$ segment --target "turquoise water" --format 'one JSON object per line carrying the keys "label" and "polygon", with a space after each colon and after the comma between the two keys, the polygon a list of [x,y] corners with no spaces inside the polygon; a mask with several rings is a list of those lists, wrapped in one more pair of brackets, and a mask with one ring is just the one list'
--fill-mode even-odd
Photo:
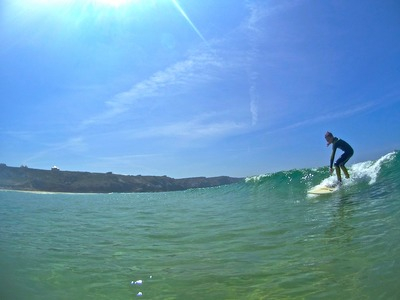
{"label": "turquoise water", "polygon": [[[332,181],[333,177],[327,178],[328,168],[295,170],[253,177],[242,183],[215,188],[199,189],[182,192],[136,194],[42,194],[0,191],[0,299],[322,299],[400,299],[400,215],[399,152],[392,152],[377,160],[351,165],[350,172],[352,176],[339,191],[331,195],[314,197],[307,196],[307,190],[320,183]],[[144,282],[140,285],[131,283],[139,280]]]}

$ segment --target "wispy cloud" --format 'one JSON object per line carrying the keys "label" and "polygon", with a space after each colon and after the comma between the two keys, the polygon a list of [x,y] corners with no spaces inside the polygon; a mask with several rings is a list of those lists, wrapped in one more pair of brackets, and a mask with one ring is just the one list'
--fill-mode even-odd
{"label": "wispy cloud", "polygon": [[107,110],[103,113],[93,117],[85,121],[83,125],[90,125],[103,122],[106,122],[131,109],[133,104],[138,101],[148,99],[154,97],[158,97],[165,96],[165,92],[176,93],[179,87],[194,85],[212,80],[216,80],[214,70],[223,67],[222,63],[212,53],[206,52],[195,52],[187,59],[177,63],[161,71],[155,73],[149,78],[133,85],[131,89],[116,94],[113,98],[106,102]]}
{"label": "wispy cloud", "polygon": [[[241,72],[245,67],[249,84],[248,92],[249,96],[249,110],[251,117],[251,125],[256,125],[259,118],[259,96],[258,89],[259,75],[256,62],[260,59],[260,42],[263,38],[264,33],[258,23],[271,13],[287,8],[288,4],[271,7],[255,2],[248,1],[247,5],[249,12],[249,16],[240,28],[240,35],[244,34],[249,42],[248,46],[240,49],[236,48],[227,50],[226,44],[227,40],[209,41],[206,47],[202,46],[192,52],[187,59],[179,62],[155,73],[148,78],[134,84],[131,88],[116,94],[106,102],[106,109],[101,113],[85,120],[81,125],[86,126],[112,122],[119,116],[132,110],[136,103],[154,98],[160,99],[197,86],[220,80],[229,73],[229,70],[236,70],[236,74]],[[176,0],[172,2],[186,19],[190,21]],[[193,29],[205,40],[195,26]],[[212,44],[215,48],[211,51],[209,44]],[[224,77],[225,81],[230,80]]]}
{"label": "wispy cloud", "polygon": [[258,42],[260,38],[260,31],[257,26],[257,23],[261,17],[262,14],[260,14],[263,10],[259,8],[256,4],[247,2],[247,7],[250,13],[249,17],[245,23],[244,27],[248,37],[250,45],[249,49],[247,52],[247,58],[248,64],[247,70],[249,81],[250,112],[252,119],[252,126],[256,125],[258,120],[258,97],[257,88],[258,72],[254,70],[254,64],[257,59],[259,55]]}
{"label": "wispy cloud", "polygon": [[380,104],[372,101],[356,106],[354,106],[346,110],[340,112],[321,115],[311,119],[307,119],[303,121],[298,122],[285,127],[280,128],[276,130],[273,130],[273,132],[278,131],[283,131],[295,129],[297,128],[329,121],[346,117],[349,117],[368,110]]}
{"label": "wispy cloud", "polygon": [[187,140],[192,140],[204,138],[214,138],[231,134],[237,133],[237,132],[247,127],[243,124],[239,124],[231,121],[227,121],[206,123],[201,123],[197,121],[188,121],[186,122],[178,122],[171,124],[158,127],[153,127],[146,130],[140,133],[140,136],[149,138],[154,137],[160,137],[164,136],[169,137],[176,137]]}
{"label": "wispy cloud", "polygon": [[26,164],[32,162],[36,161],[43,157],[47,157],[47,158],[53,154],[61,151],[65,153],[65,151],[78,152],[85,152],[87,149],[87,145],[83,137],[72,137],[63,142],[51,144],[44,145],[42,150],[36,153],[25,159],[24,163]]}
{"label": "wispy cloud", "polygon": [[20,131],[16,130],[12,130],[10,131],[5,131],[1,133],[4,135],[6,135],[15,139],[24,141],[29,142],[35,141],[34,140],[38,134],[39,133],[25,130]]}
{"label": "wispy cloud", "polygon": [[132,129],[128,129],[124,131],[121,131],[121,134],[129,139],[140,139],[147,138],[151,139],[158,138],[166,138],[177,139],[183,142],[187,141],[188,142],[208,138],[219,138],[223,136],[231,135],[248,130],[248,125],[244,123],[236,122],[228,120],[222,120],[221,113],[205,113],[189,119],[190,120],[172,122],[158,126],[152,126],[145,128],[140,128],[140,130]]}
{"label": "wispy cloud", "polygon": [[261,29],[266,27],[260,24],[268,16],[275,13],[292,8],[295,5],[296,1],[289,1],[291,2],[283,1],[279,2],[279,5],[271,6],[271,3],[266,4],[261,2],[251,1],[246,1],[246,6],[249,12],[249,16],[242,25],[242,29],[246,34],[249,44],[246,54],[248,79],[249,83],[250,111],[252,119],[252,126],[256,125],[258,121],[258,102],[259,98],[258,91],[259,73],[257,70],[257,63],[261,58],[261,53],[260,44],[265,38],[266,33]]}

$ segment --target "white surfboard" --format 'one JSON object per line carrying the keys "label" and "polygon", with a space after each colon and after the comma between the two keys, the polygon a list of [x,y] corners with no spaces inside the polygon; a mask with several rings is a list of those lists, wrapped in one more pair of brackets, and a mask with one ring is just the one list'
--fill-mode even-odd
{"label": "white surfboard", "polygon": [[319,195],[330,194],[334,192],[338,189],[338,186],[334,187],[330,187],[323,185],[317,185],[306,192],[309,194]]}

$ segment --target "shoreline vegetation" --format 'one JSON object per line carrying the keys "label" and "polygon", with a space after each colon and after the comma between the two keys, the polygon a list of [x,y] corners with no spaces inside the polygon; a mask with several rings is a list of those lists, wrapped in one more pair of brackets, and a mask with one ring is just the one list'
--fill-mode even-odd
{"label": "shoreline vegetation", "polygon": [[213,177],[199,177],[176,179],[167,176],[121,175],[110,172],[106,173],[96,173],[76,171],[62,171],[55,167],[50,170],[32,169],[25,166],[17,167],[11,167],[4,164],[0,164],[0,190],[8,190],[29,192],[58,193],[131,193],[181,191],[190,189],[212,187],[230,184],[242,181],[245,179],[225,176]]}

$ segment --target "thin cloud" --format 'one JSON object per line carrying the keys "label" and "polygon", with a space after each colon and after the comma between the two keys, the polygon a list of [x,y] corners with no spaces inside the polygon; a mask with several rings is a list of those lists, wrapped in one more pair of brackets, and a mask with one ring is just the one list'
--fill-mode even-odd
{"label": "thin cloud", "polygon": [[125,136],[136,138],[158,138],[163,137],[174,138],[178,138],[182,140],[189,140],[189,141],[207,138],[216,138],[238,133],[240,131],[246,130],[248,126],[246,124],[229,121],[220,121],[218,114],[204,114],[187,121],[177,122],[160,126],[151,127],[146,129],[142,129],[138,132],[131,132]]}
{"label": "thin cloud", "polygon": [[285,10],[292,8],[298,2],[282,2],[276,6],[267,5],[255,2],[246,1],[246,6],[249,12],[249,16],[242,25],[243,30],[245,33],[249,42],[249,48],[246,54],[248,79],[249,81],[250,112],[253,126],[257,124],[258,120],[258,86],[259,74],[255,69],[256,62],[260,60],[260,43],[265,37],[265,33],[260,29],[264,27],[259,23],[270,15]]}
{"label": "thin cloud", "polygon": [[106,112],[84,121],[84,125],[89,125],[107,121],[116,117],[121,114],[126,112],[131,109],[133,104],[140,100],[143,100],[148,98],[164,96],[166,91],[174,93],[178,86],[187,86],[215,80],[214,70],[224,66],[212,53],[202,52],[204,53],[195,53],[187,60],[179,62],[164,70],[155,73],[149,78],[134,85],[131,89],[117,94],[110,100],[106,102],[108,108]]}
{"label": "thin cloud", "polygon": [[248,64],[247,70],[249,81],[250,112],[252,119],[252,126],[256,125],[258,120],[258,97],[257,88],[258,72],[254,71],[254,65],[259,55],[258,42],[260,38],[260,31],[257,26],[258,21],[261,17],[260,12],[261,11],[256,4],[247,2],[247,7],[250,12],[250,16],[245,24],[245,31],[247,34],[250,45],[250,47],[247,53],[247,58]]}
{"label": "thin cloud", "polygon": [[347,110],[341,112],[335,113],[331,113],[323,115],[317,117],[312,119],[308,119],[304,121],[298,122],[288,126],[275,130],[274,131],[274,132],[279,131],[283,131],[290,130],[310,125],[329,121],[346,117],[352,116],[357,114],[368,110],[378,105],[380,103],[376,102],[369,102],[364,104],[350,108]]}
{"label": "thin cloud", "polygon": [[24,130],[25,131],[6,131],[1,134],[6,135],[15,139],[18,139],[24,141],[30,142],[34,141],[38,134],[37,132],[28,131]]}
{"label": "thin cloud", "polygon": [[230,121],[219,122],[204,124],[188,121],[190,122],[180,122],[164,126],[154,127],[144,131],[142,135],[146,137],[158,137],[162,136],[173,137],[178,137],[191,140],[203,138],[212,138],[216,137],[223,136],[234,133],[244,128],[244,124],[238,124],[234,122]]}
{"label": "thin cloud", "polygon": [[64,142],[53,144],[47,145],[45,149],[34,154],[26,159],[25,160],[24,164],[26,164],[33,161],[33,162],[38,160],[43,157],[49,157],[50,154],[62,151],[64,151],[68,150],[72,152],[85,152],[88,148],[86,143],[83,137],[72,137]]}
{"label": "thin cloud", "polygon": [[[248,18],[241,26],[241,34],[245,34],[250,42],[250,48],[244,51],[236,49],[230,49],[228,53],[217,48],[211,51],[209,47],[202,47],[192,52],[188,59],[179,62],[165,69],[155,73],[148,78],[135,84],[129,89],[116,94],[109,100],[105,102],[106,108],[103,112],[88,119],[82,122],[82,126],[88,126],[111,122],[120,115],[130,111],[137,102],[156,97],[161,98],[167,95],[172,95],[188,88],[213,81],[224,79],[228,80],[227,73],[231,70],[241,70],[244,66],[247,70],[249,83],[249,110],[251,117],[251,123],[253,126],[257,124],[259,117],[259,111],[258,107],[259,97],[257,83],[260,74],[253,68],[260,55],[259,43],[263,38],[264,32],[260,31],[258,23],[270,14],[275,13],[293,6],[292,2],[272,7],[261,4],[256,4],[248,1],[247,6],[250,13]],[[225,46],[221,49],[226,49],[226,45],[227,39],[216,41],[208,41],[217,47],[220,42]],[[182,11],[178,3],[173,1],[174,4],[182,14]]]}

